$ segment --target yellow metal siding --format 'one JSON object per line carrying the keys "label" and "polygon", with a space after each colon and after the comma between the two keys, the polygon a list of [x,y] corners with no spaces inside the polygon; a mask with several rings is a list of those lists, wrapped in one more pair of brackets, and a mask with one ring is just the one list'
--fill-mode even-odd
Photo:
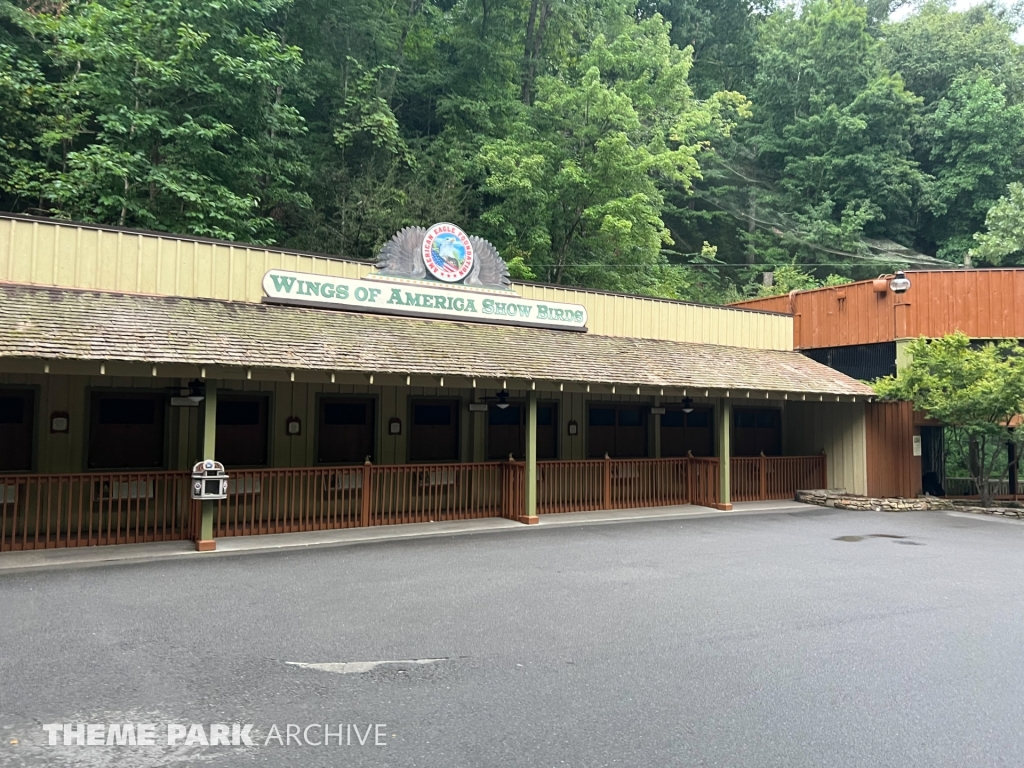
{"label": "yellow metal siding", "polygon": [[683,341],[763,349],[792,350],[792,318],[787,316],[747,312],[727,308],[692,305],[650,298],[612,295],[574,289],[516,283],[513,288],[524,298],[582,304],[587,307],[589,331],[599,335]]}
{"label": "yellow metal siding", "polygon": [[784,453],[791,455],[813,455],[825,451],[827,458],[829,486],[833,488],[844,488],[848,493],[867,494],[867,465],[865,403],[789,402],[784,411]]}
{"label": "yellow metal siding", "polygon": [[[104,230],[62,222],[37,221],[0,217],[0,279],[18,283],[253,302],[262,300],[261,280],[267,269],[276,268],[336,277],[360,278],[374,271],[369,264],[248,246],[203,242],[169,236]],[[682,341],[764,349],[793,349],[793,319],[787,316],[758,313],[729,308],[699,306],[642,297],[619,296],[570,288],[517,284],[512,287],[524,298],[582,304],[588,309],[590,332],[600,335]]]}

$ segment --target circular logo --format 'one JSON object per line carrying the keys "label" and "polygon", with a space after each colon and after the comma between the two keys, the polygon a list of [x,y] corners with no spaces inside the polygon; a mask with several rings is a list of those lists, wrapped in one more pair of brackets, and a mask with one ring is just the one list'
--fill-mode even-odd
{"label": "circular logo", "polygon": [[473,265],[474,256],[472,244],[468,236],[458,227],[449,223],[438,223],[428,229],[422,244],[422,254],[427,270],[435,277],[445,282],[456,282],[465,278],[469,273]]}

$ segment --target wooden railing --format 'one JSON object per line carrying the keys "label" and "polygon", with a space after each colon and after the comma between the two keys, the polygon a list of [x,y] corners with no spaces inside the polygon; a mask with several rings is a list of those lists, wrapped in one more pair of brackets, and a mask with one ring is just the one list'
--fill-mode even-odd
{"label": "wooden railing", "polygon": [[713,458],[690,458],[662,459],[606,459],[571,461],[546,461],[538,463],[538,514],[677,505],[692,503],[712,507],[717,501],[718,480],[717,473],[718,460]]}
{"label": "wooden railing", "polygon": [[[492,517],[516,519],[525,513],[525,466],[521,461],[462,464],[353,466],[288,469],[231,470],[227,498],[215,504],[214,537],[306,531]],[[0,551],[186,539],[199,533],[200,505],[189,499],[190,475],[180,472],[136,472],[63,475],[0,475]],[[718,459],[689,457],[666,459],[607,459],[538,462],[538,513],[550,513],[692,504],[714,506],[718,500]],[[797,489],[826,487],[825,456],[736,458],[732,460],[732,498],[737,501],[791,498]]]}
{"label": "wooden railing", "polygon": [[793,499],[797,490],[827,488],[827,470],[825,455],[768,457],[762,455],[758,457],[733,457],[730,462],[731,478],[731,499],[736,502],[787,499]]}
{"label": "wooden railing", "polygon": [[23,550],[189,539],[191,533],[190,494],[190,475],[182,472],[120,472],[110,473],[43,475],[0,475],[0,551]]}
{"label": "wooden railing", "polygon": [[227,499],[216,503],[214,522],[214,537],[309,531],[410,523],[446,521],[488,517],[517,517],[523,507],[523,465],[506,462],[472,464],[414,465],[374,465],[287,469],[231,470]]}

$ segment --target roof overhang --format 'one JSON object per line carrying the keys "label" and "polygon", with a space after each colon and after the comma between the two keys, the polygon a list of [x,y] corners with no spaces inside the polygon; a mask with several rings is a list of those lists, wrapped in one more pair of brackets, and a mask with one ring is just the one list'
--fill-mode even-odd
{"label": "roof overhang", "polygon": [[244,378],[418,386],[465,386],[607,393],[833,401],[871,398],[874,393],[868,386],[795,352],[592,335],[528,328],[370,315],[308,308],[43,287],[0,283],[0,369],[116,375],[202,376],[227,379]]}

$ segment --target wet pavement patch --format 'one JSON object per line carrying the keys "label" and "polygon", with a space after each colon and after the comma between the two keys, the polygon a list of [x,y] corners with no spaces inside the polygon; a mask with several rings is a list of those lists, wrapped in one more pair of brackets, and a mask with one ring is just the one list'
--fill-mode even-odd
{"label": "wet pavement patch", "polygon": [[[848,542],[857,542],[869,538],[883,538],[901,540],[906,538],[906,536],[889,534],[869,534],[864,536],[851,535],[841,536],[835,538],[832,540]],[[896,543],[914,543],[912,542],[901,542],[897,541]]]}

